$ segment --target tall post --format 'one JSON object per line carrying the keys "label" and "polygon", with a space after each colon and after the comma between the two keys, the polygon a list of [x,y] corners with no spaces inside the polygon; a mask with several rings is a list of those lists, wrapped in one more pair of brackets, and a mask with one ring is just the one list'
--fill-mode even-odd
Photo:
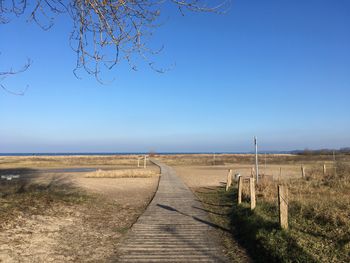
{"label": "tall post", "polygon": [[254,177],[255,175],[255,169],[253,165],[251,168],[251,177]]}
{"label": "tall post", "polygon": [[229,169],[227,177],[226,190],[227,192],[229,189],[232,185],[232,169]]}
{"label": "tall post", "polygon": [[287,186],[281,185],[279,185],[278,188],[278,193],[279,211],[279,219],[280,225],[282,229],[288,229],[288,190]]}
{"label": "tall post", "polygon": [[258,151],[257,138],[255,135],[254,139],[255,149],[255,162],[256,170],[255,168],[256,176],[256,182],[258,185],[259,179],[259,175],[258,160]]}
{"label": "tall post", "polygon": [[256,202],[255,187],[255,178],[249,178],[250,190],[250,196],[251,210],[254,210],[256,206]]}
{"label": "tall post", "polygon": [[140,156],[138,156],[137,159],[138,162],[137,167],[140,167]]}
{"label": "tall post", "polygon": [[305,169],[303,165],[302,164],[301,169],[302,178],[305,178]]}
{"label": "tall post", "polygon": [[238,200],[237,198],[238,204],[241,204],[242,200],[242,192],[243,184],[243,180],[242,176],[239,176],[238,179]]}
{"label": "tall post", "polygon": [[144,168],[148,167],[147,166],[147,156],[145,154],[144,159]]}
{"label": "tall post", "polygon": [[279,175],[279,179],[281,179],[282,175],[282,167],[280,167]]}
{"label": "tall post", "polygon": [[335,152],[333,149],[333,164],[335,177],[337,175],[336,166],[336,159]]}
{"label": "tall post", "polygon": [[325,177],[326,173],[326,164],[324,162],[323,167],[323,174]]}

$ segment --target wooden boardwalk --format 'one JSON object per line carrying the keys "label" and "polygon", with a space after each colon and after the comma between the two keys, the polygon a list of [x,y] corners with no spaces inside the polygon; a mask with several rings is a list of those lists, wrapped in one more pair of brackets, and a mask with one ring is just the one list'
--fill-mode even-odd
{"label": "wooden boardwalk", "polygon": [[152,201],[144,213],[133,226],[125,238],[121,243],[118,253],[118,262],[227,262],[213,232],[214,225],[210,223],[207,214],[200,203],[189,189],[177,176],[174,170],[168,166],[155,162],[153,162],[161,167],[161,176],[158,189]]}

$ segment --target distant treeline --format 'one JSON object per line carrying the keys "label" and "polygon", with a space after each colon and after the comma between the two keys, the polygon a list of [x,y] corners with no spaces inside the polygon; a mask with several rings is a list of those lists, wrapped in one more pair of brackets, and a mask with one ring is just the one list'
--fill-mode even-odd
{"label": "distant treeline", "polygon": [[313,150],[307,149],[294,151],[290,152],[294,154],[305,155],[330,155],[334,153],[339,154],[350,154],[350,147],[343,147],[345,148],[335,149],[325,149]]}

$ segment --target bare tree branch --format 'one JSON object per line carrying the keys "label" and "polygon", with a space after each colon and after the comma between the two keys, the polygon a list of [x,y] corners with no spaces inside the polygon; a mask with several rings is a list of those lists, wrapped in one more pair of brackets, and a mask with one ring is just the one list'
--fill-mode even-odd
{"label": "bare tree branch", "polygon": [[12,18],[29,12],[29,18],[45,30],[50,29],[54,24],[55,17],[63,14],[68,15],[73,22],[73,28],[69,38],[70,44],[76,55],[76,64],[73,72],[78,77],[78,73],[81,69],[89,74],[94,75],[98,81],[101,81],[99,76],[101,72],[102,68],[111,69],[117,65],[120,61],[125,60],[129,63],[131,68],[136,70],[136,66],[133,61],[134,56],[138,56],[145,60],[150,67],[158,72],[164,72],[164,69],[157,69],[151,57],[159,52],[147,47],[146,42],[151,35],[153,29],[157,26],[156,22],[160,15],[163,4],[170,2],[177,6],[182,14],[186,10],[198,12],[218,12],[224,8],[228,2],[224,0],[210,0],[211,6],[208,5],[205,0],[35,0],[31,1],[23,0],[0,0],[0,24],[9,23]]}
{"label": "bare tree branch", "polygon": [[28,85],[21,91],[20,92],[16,92],[11,89],[7,88],[5,85],[1,83],[3,81],[7,78],[24,72],[28,70],[32,63],[33,62],[29,59],[27,59],[27,61],[22,67],[22,68],[16,70],[12,68],[8,69],[10,70],[0,71],[0,88],[10,94],[15,95],[23,96],[28,88]]}

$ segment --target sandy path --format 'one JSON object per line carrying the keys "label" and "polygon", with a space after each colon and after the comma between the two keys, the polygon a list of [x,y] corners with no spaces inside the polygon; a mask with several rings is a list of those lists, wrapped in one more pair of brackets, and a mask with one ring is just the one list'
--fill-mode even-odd
{"label": "sandy path", "polygon": [[174,168],[178,176],[184,181],[187,186],[191,188],[208,187],[219,186],[226,183],[226,179],[228,171],[228,168],[223,166],[187,166],[183,167],[178,166],[174,167]]}
{"label": "sandy path", "polygon": [[47,186],[51,184],[60,187],[73,186],[81,188],[97,195],[92,199],[80,204],[73,204],[62,202],[53,202],[44,212],[28,211],[19,212],[17,216],[10,222],[4,223],[0,222],[0,262],[105,262],[114,261],[116,248],[121,237],[143,211],[156,191],[158,183],[158,177],[142,178],[85,178],[83,173],[61,174],[41,174],[33,180]]}
{"label": "sandy path", "polygon": [[113,200],[124,205],[141,206],[151,198],[157,186],[158,180],[157,176],[152,178],[98,178],[81,178],[76,181],[76,185],[90,191],[104,195]]}

